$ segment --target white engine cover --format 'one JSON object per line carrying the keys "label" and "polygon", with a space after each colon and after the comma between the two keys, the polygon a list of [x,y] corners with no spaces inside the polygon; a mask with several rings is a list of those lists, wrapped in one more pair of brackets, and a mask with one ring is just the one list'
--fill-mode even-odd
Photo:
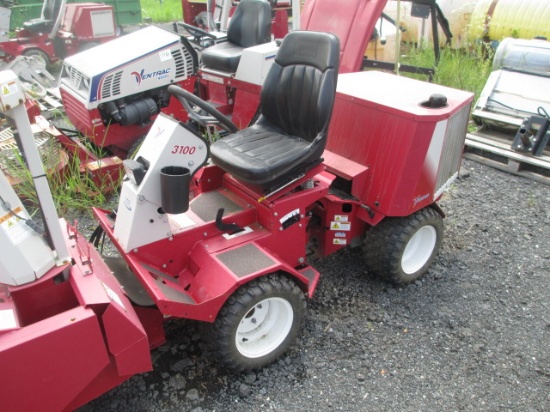
{"label": "white engine cover", "polygon": [[180,36],[176,34],[155,26],[150,26],[69,57],[65,59],[60,81],[60,87],[80,100],[88,110],[96,108],[99,104],[129,96],[184,80],[193,74],[195,69],[193,57],[183,44]]}

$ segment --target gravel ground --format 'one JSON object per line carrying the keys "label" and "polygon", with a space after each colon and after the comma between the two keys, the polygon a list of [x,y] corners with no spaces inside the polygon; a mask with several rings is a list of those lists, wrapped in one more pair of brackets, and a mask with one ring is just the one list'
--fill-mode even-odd
{"label": "gravel ground", "polygon": [[154,371],[135,377],[84,407],[81,411],[334,411],[380,410],[407,411],[550,411],[550,230],[550,187],[465,160],[461,177],[442,200],[441,205],[447,214],[445,239],[438,258],[424,278],[407,287],[394,287],[371,277],[365,270],[360,250],[345,250],[313,264],[323,274],[316,294],[309,304],[305,328],[289,351],[277,361],[259,372],[233,374],[217,363],[208,345],[200,339],[201,325],[188,321],[174,321],[166,325],[169,343],[152,352]]}

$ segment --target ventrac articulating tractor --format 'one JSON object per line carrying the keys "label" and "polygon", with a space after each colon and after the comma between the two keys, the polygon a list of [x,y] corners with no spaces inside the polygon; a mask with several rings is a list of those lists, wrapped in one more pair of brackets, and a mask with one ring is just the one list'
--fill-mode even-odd
{"label": "ventrac articulating tractor", "polygon": [[[23,150],[37,184],[47,231],[42,235],[7,183],[0,185],[0,282],[0,363],[3,367],[0,392],[4,410],[73,410],[136,374],[152,369],[150,351],[165,342],[163,320],[181,318],[209,323],[210,341],[226,366],[238,371],[261,368],[281,355],[294,342],[306,315],[306,298],[312,298],[322,276],[307,260],[312,251],[323,258],[352,244],[362,244],[368,271],[396,284],[412,283],[427,271],[442,242],[444,213],[436,203],[458,175],[472,98],[469,93],[381,72],[338,73],[347,45],[329,32],[297,31],[285,36],[266,75],[259,98],[260,113],[249,127],[238,128],[216,108],[174,83],[166,91],[182,107],[197,106],[195,114],[205,122],[214,122],[227,132],[213,143],[207,142],[190,118],[185,122],[164,113],[158,114],[136,156],[123,162],[126,173],[116,210],[93,209],[99,224],[88,243],[74,224],[58,221],[36,152],[16,75],[5,71],[0,78],[0,102],[6,116],[15,118]],[[103,241],[112,243],[117,253],[106,257],[97,252]]]}

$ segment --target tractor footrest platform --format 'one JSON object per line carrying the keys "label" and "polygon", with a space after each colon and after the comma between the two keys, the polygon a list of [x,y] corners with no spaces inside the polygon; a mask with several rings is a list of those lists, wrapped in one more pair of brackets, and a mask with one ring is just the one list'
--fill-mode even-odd
{"label": "tractor footrest platform", "polygon": [[120,284],[123,290],[133,303],[140,306],[153,306],[155,303],[148,294],[130,269],[122,257],[105,257],[104,260]]}

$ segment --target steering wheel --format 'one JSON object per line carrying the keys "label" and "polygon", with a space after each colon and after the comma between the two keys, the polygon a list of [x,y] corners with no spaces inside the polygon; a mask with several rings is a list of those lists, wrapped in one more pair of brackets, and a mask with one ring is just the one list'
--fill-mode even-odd
{"label": "steering wheel", "polygon": [[203,37],[207,37],[216,40],[216,36],[202,29],[183,22],[178,22],[178,25],[183,26],[189,33],[192,36],[196,39],[200,39]]}
{"label": "steering wheel", "polygon": [[[211,105],[188,91],[176,85],[170,85],[168,88],[168,93],[176,97],[188,113],[189,117],[190,118],[203,126],[214,125],[218,125],[229,133],[235,133],[239,130],[235,124],[226,116]],[[196,107],[205,111],[207,115],[202,114],[197,111]]]}

